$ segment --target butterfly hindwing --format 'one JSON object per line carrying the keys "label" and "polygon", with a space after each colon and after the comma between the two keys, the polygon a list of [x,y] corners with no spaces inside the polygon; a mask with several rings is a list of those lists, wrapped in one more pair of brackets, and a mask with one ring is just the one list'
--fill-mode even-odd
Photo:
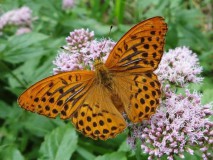
{"label": "butterfly hindwing", "polygon": [[91,86],[94,79],[94,71],[74,71],[72,72],[66,72],[51,76],[40,81],[35,84],[29,88],[18,98],[18,102],[21,107],[27,110],[50,117],[50,118],[54,118],[59,115],[63,119],[68,119],[71,115],[84,100],[86,94]]}
{"label": "butterfly hindwing", "polygon": [[113,76],[113,80],[115,83],[115,87],[114,87],[123,103],[123,110],[127,115],[128,119],[129,119],[134,123],[140,122],[146,119],[149,119],[151,115],[155,113],[156,109],[159,105],[159,102],[161,94],[161,85],[157,78],[157,76],[153,73],[132,73],[126,74],[122,73],[118,72],[120,73],[114,73]]}
{"label": "butterfly hindwing", "polygon": [[132,82],[130,89],[131,90],[130,103],[129,108],[125,110],[127,114],[129,119],[133,122],[141,122],[142,120],[149,119],[151,115],[153,115],[155,112],[159,104],[159,101],[161,94],[160,86],[161,87],[156,75],[153,73],[143,73],[145,74],[140,74],[132,75],[128,77]]}
{"label": "butterfly hindwing", "polygon": [[85,135],[94,139],[99,139],[106,140],[106,139],[115,137],[115,136],[123,131],[126,127],[126,123],[120,112],[117,110],[112,101],[110,97],[110,91],[105,88],[104,87],[97,84],[93,84],[92,88],[90,90],[85,99],[85,101],[72,116],[71,119],[72,123],[76,126],[77,129]]}
{"label": "butterfly hindwing", "polygon": [[122,117],[118,117],[117,114],[110,113],[109,111],[95,111],[95,106],[91,106],[88,104],[84,103],[79,109],[71,118],[72,122],[80,132],[81,132],[86,136],[90,137],[94,139],[100,139],[105,140],[109,138],[114,138],[117,134],[121,133],[126,127],[126,124],[123,118]]}
{"label": "butterfly hindwing", "polygon": [[113,49],[108,58],[105,64],[111,71],[119,72],[147,72],[152,71],[156,69],[161,59],[163,53],[165,41],[165,37],[167,30],[167,25],[162,17],[155,17],[144,21],[138,24],[129,30],[118,42]]}

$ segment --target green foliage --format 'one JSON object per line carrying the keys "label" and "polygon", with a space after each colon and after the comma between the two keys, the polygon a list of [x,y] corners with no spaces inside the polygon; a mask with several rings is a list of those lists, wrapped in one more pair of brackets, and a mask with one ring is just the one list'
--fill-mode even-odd
{"label": "green foliage", "polygon": [[[61,1],[55,0],[0,0],[0,14],[12,9],[24,6],[30,7],[33,11],[33,15],[34,19],[31,33],[20,35],[14,35],[16,28],[12,27],[8,27],[3,30],[3,35],[0,35],[0,120],[1,124],[0,131],[0,159],[9,160],[39,159],[64,160],[68,159],[89,160],[93,159],[98,160],[106,160],[147,159],[148,156],[141,151],[140,147],[140,143],[136,144],[136,150],[132,151],[126,143],[127,131],[114,139],[103,141],[94,141],[83,136],[74,129],[70,122],[64,122],[59,119],[49,119],[45,117],[27,112],[18,107],[16,102],[18,95],[35,82],[51,74],[53,66],[52,61],[57,54],[57,50],[65,44],[65,39],[72,30],[80,28],[88,28],[95,31],[96,38],[107,37],[111,26],[114,25],[110,37],[116,41],[133,25],[147,18],[155,16],[164,16],[168,24],[169,29],[166,42],[166,49],[172,48],[183,45],[188,46],[199,55],[201,63],[204,68],[203,74],[206,78],[202,86],[192,86],[191,88],[196,88],[204,94],[204,103],[209,102],[213,100],[212,96],[213,50],[212,7],[211,0],[178,0],[174,1],[166,0],[119,0],[113,1],[107,0],[103,1],[93,0],[89,1],[85,0],[76,1],[75,5],[72,9],[63,11]],[[192,157],[195,159],[200,159],[200,155],[193,156],[186,154],[186,157]]]}
{"label": "green foliage", "polygon": [[116,160],[118,159],[123,160],[127,160],[127,157],[125,156],[125,152],[113,152],[115,153],[106,154],[102,156],[98,156],[95,160]]}
{"label": "green foliage", "polygon": [[[7,42],[5,42],[5,45],[4,49],[1,50],[1,60],[14,64],[26,61],[31,59],[45,54],[44,49],[44,47],[42,47],[42,41],[43,41],[48,38],[47,37],[46,35],[38,33],[28,33],[30,34],[25,34],[21,36],[12,36],[7,39]],[[4,45],[4,42],[2,42],[3,43]]]}
{"label": "green foliage", "polygon": [[45,136],[44,142],[41,145],[40,149],[40,153],[41,155],[39,159],[41,160],[46,159],[50,159],[55,160],[59,159],[68,160],[71,158],[72,153],[76,150],[78,138],[74,128],[71,128],[71,125],[65,125],[67,126],[62,126],[55,129],[49,134]]}

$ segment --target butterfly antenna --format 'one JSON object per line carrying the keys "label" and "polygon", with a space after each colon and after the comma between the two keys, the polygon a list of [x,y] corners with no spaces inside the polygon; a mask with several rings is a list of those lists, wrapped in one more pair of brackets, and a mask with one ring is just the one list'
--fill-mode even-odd
{"label": "butterfly antenna", "polygon": [[60,48],[66,51],[70,51],[68,49],[62,46]]}
{"label": "butterfly antenna", "polygon": [[[103,56],[103,52],[102,52],[106,44],[107,41],[107,39],[101,49],[101,56]],[[110,29],[110,30],[108,34],[108,37],[110,37],[111,31],[113,27],[111,24]],[[100,59],[100,58],[99,57],[99,59]]]}

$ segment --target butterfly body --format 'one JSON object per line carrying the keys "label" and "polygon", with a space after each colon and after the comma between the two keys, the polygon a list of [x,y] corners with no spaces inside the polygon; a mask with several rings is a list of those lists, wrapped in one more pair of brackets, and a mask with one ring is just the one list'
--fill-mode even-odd
{"label": "butterfly body", "polygon": [[108,69],[101,60],[96,59],[94,63],[95,71],[96,74],[94,75],[96,75],[95,80],[96,78],[96,83],[102,84],[104,86],[110,88],[112,87],[112,78],[110,73]]}
{"label": "butterfly body", "polygon": [[[97,59],[94,62],[95,71],[96,75],[94,82],[96,86],[99,85],[104,88],[109,92],[111,100],[114,105],[120,113],[124,113],[124,107],[123,102],[121,97],[119,97],[119,93],[117,93],[116,84],[117,83],[113,80],[116,78],[116,74],[111,73],[107,67],[104,64],[101,60]],[[125,86],[129,85],[127,88],[130,88],[130,85],[127,82],[124,83],[126,84]],[[131,102],[125,102],[129,104]],[[103,88],[102,90],[104,90]]]}
{"label": "butterfly body", "polygon": [[162,17],[153,17],[137,24],[126,33],[117,43],[109,55],[105,63],[98,59],[94,61],[94,71],[82,70],[65,72],[45,78],[30,87],[18,98],[18,102],[21,107],[27,110],[53,118],[60,116],[61,119],[70,119],[76,129],[85,135],[94,139],[100,139],[104,140],[114,137],[125,129],[127,125],[122,113],[125,113],[131,122],[136,123],[150,118],[155,112],[160,102],[161,90],[161,86],[156,74],[152,72],[157,68],[162,56],[165,41],[165,37],[167,30],[167,25]]}

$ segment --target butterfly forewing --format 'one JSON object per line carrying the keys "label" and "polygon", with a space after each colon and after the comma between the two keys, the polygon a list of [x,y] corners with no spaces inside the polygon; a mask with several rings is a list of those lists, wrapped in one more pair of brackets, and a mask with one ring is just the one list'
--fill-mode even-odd
{"label": "butterfly forewing", "polygon": [[119,41],[115,46],[109,56],[105,64],[110,70],[118,72],[147,72],[152,71],[156,69],[161,59],[163,53],[165,40],[165,35],[167,31],[167,26],[162,17],[155,17],[144,21],[138,24],[128,31]]}
{"label": "butterfly forewing", "polygon": [[[161,95],[160,87],[161,87],[156,75],[153,72],[157,67],[161,59],[163,53],[165,40],[165,36],[167,31],[167,25],[162,17],[155,17],[144,21],[138,24],[128,31],[119,41],[115,46],[109,56],[105,64],[109,69],[111,73],[114,73],[115,85],[119,91],[119,95],[122,95],[121,98],[124,103],[125,111],[132,122],[140,122],[145,119],[149,119],[152,114],[154,114],[156,109],[159,104],[159,100]],[[123,86],[129,86],[129,92],[126,88],[124,92]],[[125,97],[129,97],[129,100],[126,100]],[[122,86],[118,85],[122,83],[124,84]]]}
{"label": "butterfly forewing", "polygon": [[75,71],[73,72],[67,72],[55,75],[47,78],[38,82],[32,86],[28,89],[19,97],[18,102],[21,107],[27,110],[41,114],[49,117],[54,118],[60,114],[61,119],[65,119],[70,118],[71,115],[84,100],[86,94],[91,86],[94,79],[94,71]]}

